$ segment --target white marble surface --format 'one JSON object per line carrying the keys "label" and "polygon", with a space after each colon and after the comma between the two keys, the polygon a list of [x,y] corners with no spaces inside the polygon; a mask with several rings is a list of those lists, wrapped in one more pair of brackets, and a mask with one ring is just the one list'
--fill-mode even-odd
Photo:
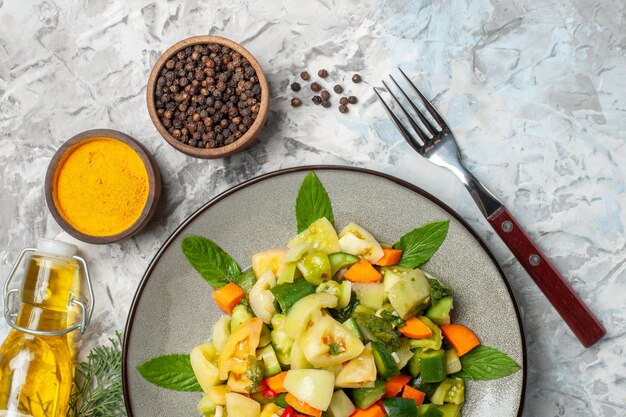
{"label": "white marble surface", "polygon": [[[524,416],[626,416],[626,159],[626,57],[626,21],[621,1],[580,0],[446,1],[335,1],[285,2],[109,0],[0,0],[0,276],[6,276],[20,249],[43,236],[73,241],[53,220],[44,202],[43,183],[47,163],[60,144],[81,130],[104,127],[118,129],[138,138],[153,153],[163,173],[165,198],[157,218],[140,236],[117,245],[97,246],[78,243],[94,274],[98,304],[93,323],[83,341],[83,352],[124,325],[132,296],[146,266],[161,244],[183,219],[216,194],[246,179],[281,168],[322,163],[362,166],[393,174],[421,186],[454,208],[477,230],[503,266],[523,314],[528,350],[528,382]],[[169,45],[190,35],[219,34],[240,41],[258,57],[271,83],[271,113],[260,139],[248,151],[224,160],[206,161],[183,156],[164,142],[151,124],[145,105],[145,83],[152,64]],[[400,64],[436,102],[456,134],[469,167],[513,212],[607,326],[607,338],[585,351],[477,211],[467,193],[452,175],[419,159],[396,133],[369,88]],[[288,85],[303,68],[313,73],[324,67],[361,100],[348,115],[310,105],[310,93],[299,93],[306,105],[292,110]],[[357,70],[366,82],[353,86],[348,77]],[[4,323],[0,325],[0,338],[9,331]]]}

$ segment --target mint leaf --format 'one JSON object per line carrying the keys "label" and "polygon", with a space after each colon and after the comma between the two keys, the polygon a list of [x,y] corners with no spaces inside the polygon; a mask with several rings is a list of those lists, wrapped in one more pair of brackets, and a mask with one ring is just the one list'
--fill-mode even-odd
{"label": "mint leaf", "polygon": [[256,280],[253,270],[250,268],[242,273],[242,274],[238,280],[238,284],[244,291],[249,292],[255,284]]}
{"label": "mint leaf", "polygon": [[332,223],[334,222],[330,199],[325,189],[320,181],[317,177],[314,172],[310,172],[305,178],[302,183],[299,190],[296,201],[296,217],[298,233],[302,232],[318,219],[324,217]]}
{"label": "mint leaf", "polygon": [[393,248],[404,250],[399,265],[410,268],[415,268],[429,260],[442,244],[447,235],[449,225],[449,221],[440,221],[431,223],[415,229],[402,236],[398,242],[394,243]]}
{"label": "mint leaf", "polygon": [[184,238],[181,245],[183,253],[190,263],[210,285],[217,289],[231,282],[239,285],[241,280],[241,272],[236,262],[224,251],[216,244],[210,240],[199,236],[192,235]]}
{"label": "mint leaf", "polygon": [[138,366],[137,369],[144,379],[157,386],[163,388],[177,391],[198,392],[202,391],[191,366],[190,355],[186,354],[172,354],[153,358]]}
{"label": "mint leaf", "polygon": [[464,355],[460,358],[463,369],[459,372],[452,375],[466,380],[491,380],[505,377],[518,371],[520,367],[513,359],[506,354],[492,347],[484,345],[479,345],[468,353]]}

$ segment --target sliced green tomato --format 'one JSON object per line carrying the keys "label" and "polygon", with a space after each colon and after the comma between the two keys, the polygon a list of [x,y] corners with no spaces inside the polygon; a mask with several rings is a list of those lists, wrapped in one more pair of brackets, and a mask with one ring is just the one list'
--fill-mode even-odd
{"label": "sliced green tomato", "polygon": [[270,271],[276,276],[279,276],[282,271],[281,266],[281,261],[288,250],[282,249],[273,249],[254,254],[252,257],[252,268],[256,278],[259,279],[265,272]]}
{"label": "sliced green tomato", "polygon": [[221,383],[219,370],[215,363],[218,357],[216,349],[212,342],[208,342],[204,344],[194,347],[190,355],[191,366],[198,382],[205,393],[209,391],[212,387],[220,384]]}
{"label": "sliced green tomato", "polygon": [[273,403],[268,403],[263,406],[260,417],[280,417],[284,410],[280,407],[277,405]]}
{"label": "sliced green tomato", "polygon": [[295,340],[291,338],[284,331],[286,316],[282,314],[277,314],[272,317],[271,323],[273,328],[271,332],[271,342],[280,363],[286,366],[290,364],[290,353]]}
{"label": "sliced green tomato", "polygon": [[365,388],[353,389],[351,392],[351,397],[355,405],[360,409],[365,410],[377,401],[381,399],[385,393],[385,385],[383,381],[377,380],[376,379],[374,387],[370,388]]}
{"label": "sliced green tomato", "polygon": [[282,271],[277,280],[277,284],[290,283],[294,282],[296,276],[302,275],[295,272],[299,272],[297,269],[297,262],[290,262],[283,265]]}
{"label": "sliced green tomato", "polygon": [[439,410],[438,410],[436,405],[432,404],[423,404],[425,405],[420,405],[418,408],[418,416],[421,417],[442,417],[443,413]]}
{"label": "sliced green tomato", "polygon": [[290,369],[311,369],[315,367],[308,362],[301,349],[299,343],[293,343],[290,354]]}
{"label": "sliced green tomato", "polygon": [[302,335],[298,340],[301,349],[308,362],[317,367],[328,367],[348,361],[360,355],[364,348],[363,343],[348,329],[330,316],[324,316],[314,322],[313,326]]}
{"label": "sliced green tomato", "polygon": [[230,330],[231,334],[237,330],[241,325],[252,317],[251,313],[245,305],[239,304],[234,307],[231,315],[230,326]]}
{"label": "sliced green tomato", "polygon": [[231,333],[230,328],[230,318],[227,316],[223,316],[214,324],[212,334],[212,340],[218,352],[222,349]]}
{"label": "sliced green tomato", "polygon": [[243,395],[235,393],[228,393],[226,396],[226,411],[228,416],[245,417],[260,417],[261,412],[259,403]]}
{"label": "sliced green tomato", "polygon": [[228,378],[226,385],[229,391],[247,394],[250,392],[254,384],[252,380],[245,374],[231,372]]}
{"label": "sliced green tomato", "polygon": [[464,393],[465,391],[463,378],[445,378],[439,385],[431,397],[431,402],[434,404],[443,405],[444,403],[449,404],[454,404],[461,405],[464,401]]}
{"label": "sliced green tomato", "polygon": [[338,303],[336,308],[340,309],[346,307],[349,303],[351,298],[352,288],[352,283],[346,280],[340,283],[330,280],[322,283],[316,287],[316,292],[320,293],[324,292],[329,293],[338,297]]}
{"label": "sliced green tomato", "polygon": [[436,406],[436,409],[442,413],[442,417],[460,417],[461,415],[461,405],[453,404],[443,404],[445,405],[440,405]]}
{"label": "sliced green tomato", "polygon": [[360,313],[368,315],[375,315],[376,311],[370,308],[359,304],[355,307],[353,315],[355,313]]}
{"label": "sliced green tomato", "polygon": [[305,230],[298,235],[288,243],[288,248],[291,248],[299,244],[305,243],[314,249],[329,254],[340,251],[338,236],[332,224],[325,218],[321,218],[313,223]]}
{"label": "sliced green tomato", "polygon": [[338,302],[338,298],[331,294],[323,292],[305,296],[296,302],[290,309],[285,321],[285,331],[289,337],[296,339],[300,337],[313,323],[321,318],[323,308],[335,308]]}
{"label": "sliced green tomato", "polygon": [[371,344],[375,362],[378,373],[380,377],[386,380],[400,373],[398,366],[390,351],[387,349],[383,343],[376,341],[372,341]]}
{"label": "sliced green tomato", "polygon": [[245,322],[230,335],[224,347],[220,352],[218,360],[219,378],[222,380],[227,380],[229,372],[244,374],[248,369],[250,357],[255,357],[256,351],[259,344],[263,321],[259,318],[251,318]]}
{"label": "sliced green tomato", "polygon": [[304,256],[297,264],[298,269],[302,274],[305,280],[314,285],[319,285],[323,282],[332,279],[330,264],[328,260],[328,257],[324,252],[318,251],[319,252],[310,253]]}
{"label": "sliced green tomato", "polygon": [[260,337],[259,348],[265,347],[271,343],[271,333],[269,327],[265,323],[262,327],[261,335]]}
{"label": "sliced green tomato", "polygon": [[279,373],[282,371],[281,366],[279,362],[274,349],[270,344],[264,347],[257,350],[257,359],[262,362],[263,366],[263,377],[265,378],[270,377]]}
{"label": "sliced green tomato", "polygon": [[370,262],[377,262],[384,254],[381,246],[370,233],[356,223],[350,223],[339,233],[339,244],[341,248],[341,251],[354,255],[363,257]]}
{"label": "sliced green tomato", "polygon": [[215,403],[209,395],[210,394],[205,394],[201,399],[197,405],[197,410],[200,415],[208,417],[214,417],[217,405]]}
{"label": "sliced green tomato", "polygon": [[270,290],[274,295],[281,309],[285,313],[287,313],[295,303],[306,296],[315,293],[315,287],[304,279],[299,279],[291,283],[285,283],[277,285]]}
{"label": "sliced green tomato", "polygon": [[214,386],[209,389],[206,393],[211,399],[214,404],[225,406],[225,396],[229,391],[227,385],[217,385],[219,386]]}
{"label": "sliced green tomato", "polygon": [[416,402],[412,399],[398,398],[386,398],[382,400],[385,411],[388,416],[399,417],[416,417],[418,411]]}
{"label": "sliced green tomato", "polygon": [[329,417],[350,417],[356,410],[356,408],[347,395],[343,390],[338,390],[333,393],[330,404],[327,411]]}
{"label": "sliced green tomato", "polygon": [[262,275],[258,279],[252,288],[249,293],[249,300],[250,306],[255,315],[260,318],[266,323],[270,323],[272,317],[276,312],[276,308],[274,304],[275,300],[275,295],[269,290],[276,285],[276,279],[272,271],[268,270]]}
{"label": "sliced green tomato", "polygon": [[409,339],[409,345],[411,349],[418,348],[423,348],[428,349],[437,350],[441,348],[443,338],[442,333],[439,327],[433,323],[430,319],[424,316],[417,317],[432,330],[433,334],[429,338],[417,339]]}
{"label": "sliced green tomato", "polygon": [[292,263],[297,262],[301,259],[307,254],[315,251],[309,244],[305,243],[299,243],[295,244],[288,249],[282,260],[283,263]]}
{"label": "sliced green tomato", "polygon": [[376,310],[381,309],[385,300],[386,296],[383,283],[352,283],[352,289],[355,293],[361,305]]}
{"label": "sliced green tomato", "polygon": [[453,298],[449,296],[440,299],[436,304],[431,306],[427,311],[426,316],[430,318],[433,322],[440,326],[450,324],[450,313],[453,308]]}
{"label": "sliced green tomato", "polygon": [[299,400],[319,410],[326,411],[329,405],[333,396],[335,375],[332,371],[313,369],[297,369],[288,371],[283,384],[285,389]]}
{"label": "sliced green tomato", "polygon": [[383,281],[386,295],[394,309],[402,319],[407,319],[421,312],[428,303],[430,299],[430,286],[423,272],[418,269],[412,269],[399,266],[393,266],[391,267],[384,267],[381,271],[384,277]]}
{"label": "sliced green tomato", "polygon": [[335,387],[346,388],[361,388],[368,383],[372,383],[376,380],[377,372],[376,366],[371,346],[371,344],[367,344],[364,348],[361,354],[357,357],[347,362],[336,377],[335,382]]}
{"label": "sliced green tomato", "polygon": [[359,260],[359,257],[348,253],[342,252],[331,253],[328,257],[331,267],[331,272],[333,276],[341,269],[351,266]]}
{"label": "sliced green tomato", "polygon": [[447,349],[445,352],[445,365],[447,374],[453,374],[462,371],[462,365],[459,357],[454,349]]}

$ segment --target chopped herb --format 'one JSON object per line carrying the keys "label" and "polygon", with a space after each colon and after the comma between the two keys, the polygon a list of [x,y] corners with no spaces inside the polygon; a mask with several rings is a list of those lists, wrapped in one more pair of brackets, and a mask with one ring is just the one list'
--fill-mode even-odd
{"label": "chopped herb", "polygon": [[329,309],[328,311],[331,316],[338,321],[342,323],[349,319],[352,315],[355,309],[359,304],[356,294],[353,291],[351,295],[350,301],[347,306],[341,309]]}
{"label": "chopped herb", "polygon": [[329,345],[329,351],[330,355],[335,356],[339,355],[339,347],[338,343],[334,342]]}
{"label": "chopped herb", "polygon": [[366,339],[382,342],[388,348],[392,351],[397,350],[400,346],[399,336],[393,327],[392,323],[380,317],[363,313],[355,313],[353,316]]}
{"label": "chopped herb", "polygon": [[427,278],[431,288],[431,304],[434,305],[442,298],[452,295],[452,289],[442,284],[438,279],[432,278]]}
{"label": "chopped herb", "polygon": [[390,322],[393,326],[397,328],[406,326],[405,325],[405,321],[403,320],[398,316],[391,313],[387,311],[382,311],[380,314],[381,318],[382,318]]}

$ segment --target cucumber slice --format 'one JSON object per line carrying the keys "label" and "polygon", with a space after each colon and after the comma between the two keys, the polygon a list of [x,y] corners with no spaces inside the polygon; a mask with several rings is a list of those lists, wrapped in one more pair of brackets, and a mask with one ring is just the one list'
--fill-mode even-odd
{"label": "cucumber slice", "polygon": [[448,296],[440,299],[437,303],[431,306],[427,311],[426,316],[439,326],[447,324],[450,324],[450,313],[453,308],[453,300],[452,296]]}
{"label": "cucumber slice", "polygon": [[252,317],[252,316],[246,307],[242,304],[237,304],[234,308],[231,315],[230,325],[230,329],[231,333],[235,332],[239,327],[239,326]]}
{"label": "cucumber slice", "polygon": [[351,397],[355,405],[360,409],[365,410],[377,401],[382,398],[385,392],[385,385],[383,381],[377,380],[373,388],[364,388],[352,389],[351,393]]}
{"label": "cucumber slice", "polygon": [[295,303],[304,297],[315,292],[315,288],[310,283],[303,279],[299,279],[291,283],[280,284],[273,287],[270,291],[273,293],[283,312],[287,313]]}
{"label": "cucumber slice", "polygon": [[334,392],[327,413],[329,417],[350,417],[356,410],[356,408],[347,395],[344,391],[340,389]]}
{"label": "cucumber slice", "polygon": [[264,347],[270,344],[271,340],[271,332],[266,324],[263,324],[260,336],[259,347]]}
{"label": "cucumber slice", "polygon": [[438,405],[449,404],[461,405],[464,401],[464,394],[465,390],[464,385],[464,381],[460,378],[446,378],[438,387],[431,397],[431,402]]}
{"label": "cucumber slice", "polygon": [[341,269],[352,265],[358,261],[360,257],[343,252],[337,252],[331,254],[328,256],[331,267],[331,271],[333,276]]}
{"label": "cucumber slice", "polygon": [[418,411],[417,406],[415,400],[402,398],[387,398],[382,400],[383,405],[386,412],[388,416],[399,417],[415,417]]}
{"label": "cucumber slice", "polygon": [[423,405],[418,406],[418,416],[421,417],[442,417],[443,413],[437,409],[435,405],[431,404],[427,404]]}
{"label": "cucumber slice", "polygon": [[446,378],[445,365],[445,352],[442,350],[437,350],[435,351],[428,351],[420,353],[421,367],[421,378],[423,382],[441,382]]}
{"label": "cucumber slice", "polygon": [[376,341],[372,341],[371,344],[375,362],[378,373],[382,378],[386,380],[395,375],[399,374],[400,371],[390,351],[380,342]]}
{"label": "cucumber slice", "polygon": [[421,354],[423,353],[423,349],[422,349],[417,348],[414,352],[412,358],[410,359],[408,364],[409,372],[411,376],[416,377],[420,374],[421,370]]}
{"label": "cucumber slice", "polygon": [[447,374],[453,374],[462,371],[462,365],[459,357],[454,349],[449,349],[445,351],[445,365]]}
{"label": "cucumber slice", "polygon": [[231,333],[230,326],[230,318],[227,316],[222,316],[215,324],[213,327],[212,336],[212,340],[217,350],[220,352],[225,345],[227,340]]}
{"label": "cucumber slice", "polygon": [[257,359],[262,360],[263,366],[263,377],[266,378],[270,377],[282,372],[281,366],[279,362],[276,354],[274,349],[271,344],[257,350]]}
{"label": "cucumber slice", "polygon": [[362,341],[364,340],[361,332],[354,318],[351,317],[342,324],[347,328]]}

